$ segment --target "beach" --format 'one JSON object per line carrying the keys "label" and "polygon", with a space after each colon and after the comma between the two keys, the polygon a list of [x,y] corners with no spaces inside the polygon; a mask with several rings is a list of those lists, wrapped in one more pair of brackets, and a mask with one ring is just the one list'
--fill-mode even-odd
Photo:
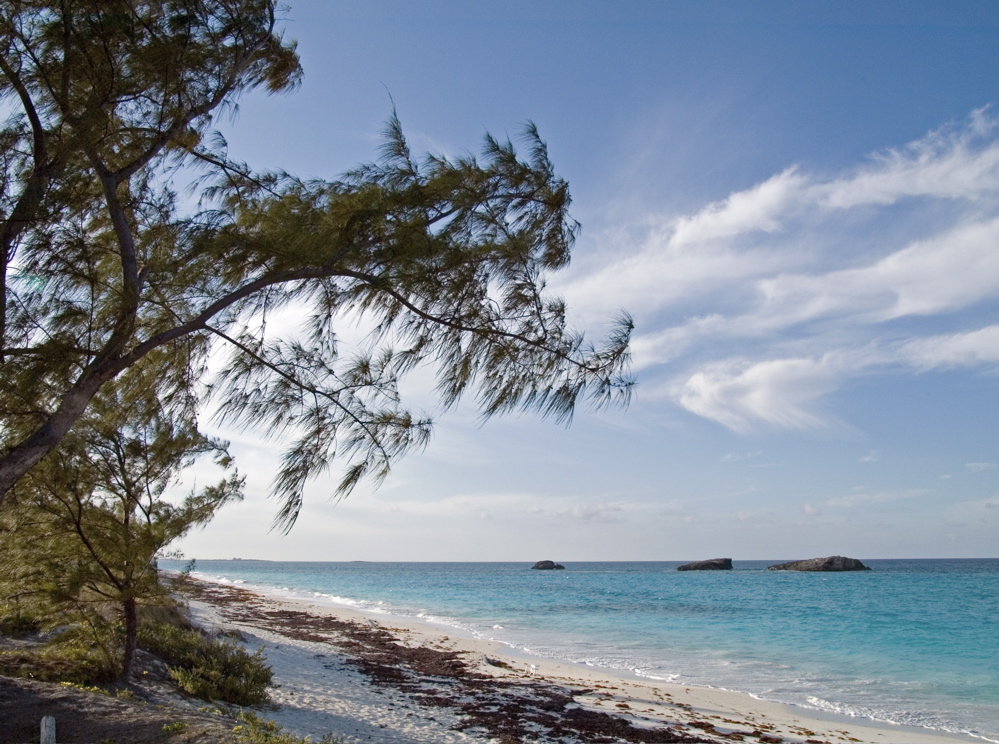
{"label": "beach", "polygon": [[249,649],[261,648],[274,673],[273,707],[263,713],[290,732],[317,741],[330,733],[340,742],[428,743],[497,742],[717,742],[740,741],[770,743],[859,742],[873,744],[944,744],[975,739],[855,718],[826,716],[812,710],[761,700],[743,693],[612,675],[605,670],[516,655],[500,644],[462,636],[433,625],[261,594],[236,586],[191,579],[188,599],[192,619],[206,629],[237,633]]}

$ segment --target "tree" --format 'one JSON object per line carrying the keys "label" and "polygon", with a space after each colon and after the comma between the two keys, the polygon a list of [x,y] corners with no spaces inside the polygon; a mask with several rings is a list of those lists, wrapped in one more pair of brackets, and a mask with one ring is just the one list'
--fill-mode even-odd
{"label": "tree", "polygon": [[119,665],[119,681],[127,684],[136,652],[140,605],[162,601],[165,589],[160,584],[155,559],[164,548],[193,528],[207,523],[224,504],[242,497],[242,480],[236,473],[189,496],[180,503],[171,503],[165,491],[175,484],[182,469],[201,456],[211,456],[226,470],[231,465],[224,444],[200,434],[192,417],[160,406],[148,369],[132,368],[112,384],[104,387],[63,444],[25,477],[16,495],[14,508],[7,508],[0,523],[0,556],[6,595],[19,593],[33,595],[51,608],[50,623],[83,620],[105,650],[109,663]]}
{"label": "tree", "polygon": [[199,0],[151,2],[116,0],[72,0],[45,2],[5,1],[0,19],[1,94],[17,106],[4,127],[3,222],[0,226],[4,298],[0,342],[4,388],[4,456],[0,463],[0,495],[64,437],[102,386],[168,340],[148,337],[147,308],[160,301],[150,273],[161,266],[156,256],[181,241],[185,221],[177,216],[162,179],[184,160],[184,148],[195,146],[216,110],[231,105],[240,91],[262,85],[275,92],[294,86],[300,71],[294,49],[275,35],[275,6],[266,0]]}
{"label": "tree", "polygon": [[[626,377],[630,320],[623,316],[603,343],[593,344],[567,326],[564,303],[546,292],[545,275],[566,265],[579,226],[568,216],[570,197],[533,125],[524,132],[529,157],[520,160],[512,144],[487,137],[482,158],[412,157],[395,116],[389,124],[381,160],[331,181],[305,182],[286,173],[258,173],[228,157],[224,141],[210,129],[213,114],[232,109],[239,94],[260,85],[273,93],[294,87],[301,74],[294,48],[276,33],[276,9],[270,0],[55,0],[6,3],[0,42],[5,97],[19,108],[6,123],[3,193],[4,311],[0,355],[3,454],[0,458],[0,499],[64,439],[100,391],[127,370],[159,353],[173,360],[155,386],[165,407],[214,394],[224,419],[291,439],[273,489],[283,502],[277,522],[288,529],[299,512],[305,482],[335,466],[343,471],[334,495],[345,496],[362,477],[382,478],[396,457],[427,440],[432,422],[408,414],[399,399],[398,380],[420,364],[435,365],[438,395],[444,409],[471,392],[485,417],[521,409],[567,421],[581,398],[599,405],[627,399],[632,382]],[[278,339],[267,332],[267,315],[294,302],[311,318],[300,332]],[[343,351],[335,331],[347,320],[365,322],[372,331],[361,348]],[[206,388],[208,354],[221,345],[231,350],[227,366]],[[186,178],[199,191],[199,207],[187,208],[174,189]]]}

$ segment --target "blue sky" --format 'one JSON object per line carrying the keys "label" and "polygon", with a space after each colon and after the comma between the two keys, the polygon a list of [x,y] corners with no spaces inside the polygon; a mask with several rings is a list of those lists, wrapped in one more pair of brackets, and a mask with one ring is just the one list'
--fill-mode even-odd
{"label": "blue sky", "polygon": [[[247,499],[177,546],[190,556],[320,560],[644,560],[794,558],[838,553],[862,558],[996,556],[999,538],[999,6],[993,2],[545,2],[293,2],[286,13],[286,35],[298,40],[306,80],[292,96],[244,98],[235,121],[221,124],[233,155],[259,167],[329,178],[378,155],[379,135],[394,103],[413,149],[454,155],[479,149],[484,133],[515,137],[526,119],[536,122],[574,196],[573,215],[584,226],[569,269],[550,279],[577,324],[599,335],[603,321],[624,307],[636,317],[634,359],[639,388],[627,411],[581,412],[569,430],[525,415],[480,424],[470,404],[439,416],[431,446],[401,462],[380,490],[361,488],[339,505],[328,502],[329,483],[316,482],[299,523],[287,537],[267,532],[277,505],[265,497],[279,451],[249,433],[225,432],[248,479]],[[433,410],[426,378],[406,384],[414,408]]]}

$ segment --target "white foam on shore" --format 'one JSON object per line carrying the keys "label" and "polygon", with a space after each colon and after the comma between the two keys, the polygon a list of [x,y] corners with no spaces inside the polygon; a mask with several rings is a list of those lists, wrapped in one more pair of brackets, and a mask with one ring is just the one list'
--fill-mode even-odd
{"label": "white foam on shore", "polygon": [[[697,717],[715,715],[748,722],[749,726],[762,720],[773,725],[788,742],[804,742],[803,730],[834,742],[852,740],[874,744],[938,744],[984,740],[973,733],[944,732],[878,722],[874,716],[825,703],[817,698],[815,710],[777,703],[755,696],[722,689],[677,684],[675,679],[659,680],[635,667],[618,669],[606,667],[607,658],[573,663],[485,639],[447,617],[400,615],[380,603],[361,602],[319,593],[244,584],[239,588],[252,591],[276,604],[347,619],[392,619],[393,625],[402,625],[409,643],[438,647],[446,642],[450,648],[483,658],[499,656],[511,665],[514,674],[546,677],[558,683],[583,687],[600,685],[615,691],[616,699],[646,706],[665,698],[682,700]],[[281,708],[271,716],[293,733],[319,738],[330,731],[349,744],[364,742],[441,742],[445,744],[467,744],[486,740],[451,730],[443,711],[422,709],[402,694],[375,688],[328,645],[290,639],[262,629],[240,625],[252,648],[265,643],[265,654],[280,686],[273,696]],[[193,604],[203,623],[224,626],[218,613],[208,605]],[[677,709],[668,710],[675,721]]]}
{"label": "white foam on shore", "polygon": [[902,715],[896,712],[869,707],[836,703],[813,696],[808,697],[809,708],[839,717],[844,716],[855,719],[863,719],[893,727],[908,727],[924,730],[939,731],[948,734],[964,735],[992,744],[999,744],[996,739],[986,737],[974,731],[955,730],[945,722],[934,716],[914,714]]}
{"label": "white foam on shore", "polygon": [[339,608],[382,619],[391,617],[394,622],[411,623],[447,631],[471,641],[485,641],[501,647],[503,653],[516,660],[543,661],[595,670],[619,680],[645,680],[745,695],[759,701],[785,706],[794,711],[804,710],[823,719],[844,724],[860,721],[895,732],[903,728],[932,735],[956,735],[964,741],[982,741],[999,744],[997,740],[980,735],[976,732],[956,729],[935,717],[871,707],[832,702],[813,695],[790,695],[773,690],[754,692],[707,684],[701,679],[695,680],[684,674],[667,672],[652,673],[634,665],[632,660],[599,655],[572,654],[528,642],[519,643],[508,638],[499,638],[473,625],[453,617],[431,614],[425,611],[392,606],[382,601],[347,598],[327,593],[252,583],[194,571],[192,576],[208,581],[231,585],[240,584],[242,588],[273,599],[300,602],[323,608]]}
{"label": "white foam on shore", "polygon": [[[273,673],[274,687],[270,693],[273,705],[261,712],[264,717],[273,720],[288,732],[317,741],[331,733],[344,744],[483,744],[483,739],[451,730],[457,719],[446,711],[436,711],[431,715],[404,694],[388,689],[374,687],[366,677],[328,644],[293,639],[255,626],[227,623],[215,608],[203,602],[191,601],[191,609],[194,620],[207,628],[239,628],[245,639],[244,644],[251,649],[264,647],[266,660]],[[272,595],[268,599],[276,604],[283,603]]]}

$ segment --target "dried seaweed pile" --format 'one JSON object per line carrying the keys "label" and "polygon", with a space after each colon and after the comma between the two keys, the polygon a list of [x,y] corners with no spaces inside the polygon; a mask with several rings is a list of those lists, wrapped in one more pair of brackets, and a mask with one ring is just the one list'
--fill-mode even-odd
{"label": "dried seaweed pile", "polygon": [[[676,726],[634,724],[628,717],[582,708],[573,697],[592,692],[535,680],[495,677],[475,671],[454,651],[405,646],[387,629],[297,611],[272,609],[255,594],[241,589],[192,582],[197,597],[216,606],[228,620],[266,629],[292,639],[331,644],[346,655],[349,662],[365,674],[374,685],[398,690],[428,709],[448,709],[458,716],[457,730],[483,734],[503,744],[527,742],[578,742],[582,744],[610,744],[614,743],[659,744],[736,741],[779,742],[783,740],[759,730],[745,733],[719,730],[707,721],[686,722],[687,732]],[[693,734],[688,728],[701,729],[710,739]]]}

